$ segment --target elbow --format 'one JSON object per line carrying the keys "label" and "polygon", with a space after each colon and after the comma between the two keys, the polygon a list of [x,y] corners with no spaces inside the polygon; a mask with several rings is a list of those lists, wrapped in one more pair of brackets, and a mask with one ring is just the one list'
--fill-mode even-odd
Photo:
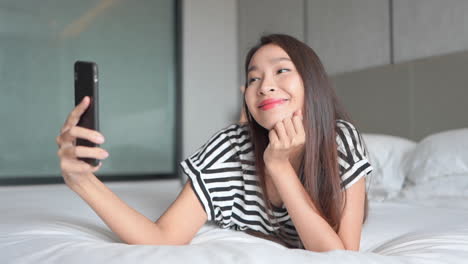
{"label": "elbow", "polygon": [[345,247],[344,250],[354,251],[358,252],[360,249],[359,250],[359,245],[355,246]]}
{"label": "elbow", "polygon": [[308,245],[304,244],[304,248],[307,250],[314,252],[326,252],[336,250],[348,250],[341,241],[335,243],[331,243],[325,244],[327,243],[321,243],[321,245],[316,245],[318,244],[312,245]]}
{"label": "elbow", "polygon": [[162,245],[161,242],[162,241],[157,241],[150,239],[139,239],[141,240],[128,241],[124,242],[127,244],[130,245]]}
{"label": "elbow", "polygon": [[359,251],[360,249],[360,241],[356,241],[352,243],[344,243],[343,241],[343,244],[344,250],[355,251]]}
{"label": "elbow", "polygon": [[164,237],[157,237],[157,239],[149,238],[143,239],[137,240],[139,241],[126,242],[126,244],[131,245],[142,245],[163,246],[179,246],[190,245],[191,241],[170,238]]}
{"label": "elbow", "polygon": [[189,242],[172,242],[168,241],[164,242],[158,241],[140,241],[136,242],[127,243],[125,244],[132,245],[142,245],[161,246],[179,246],[188,245],[190,244],[190,240]]}
{"label": "elbow", "polygon": [[157,246],[162,245],[173,246],[177,246],[190,245],[192,238],[190,237],[178,235],[173,232],[168,231],[156,225],[154,226],[157,227],[143,234],[142,236],[134,237],[124,240],[125,243],[129,245],[148,245]]}
{"label": "elbow", "polygon": [[323,247],[312,249],[308,249],[307,248],[305,249],[309,250],[313,252],[327,252],[337,250],[348,250],[343,247],[338,246],[336,247]]}

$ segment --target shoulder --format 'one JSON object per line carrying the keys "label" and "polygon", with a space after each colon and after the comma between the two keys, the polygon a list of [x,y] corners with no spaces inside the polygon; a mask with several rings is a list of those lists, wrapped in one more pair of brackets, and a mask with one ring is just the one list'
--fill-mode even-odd
{"label": "shoulder", "polygon": [[248,125],[244,124],[239,124],[235,123],[237,124],[232,124],[222,129],[217,133],[221,134],[224,137],[234,142],[236,142],[243,139],[248,138],[249,134],[249,129]]}
{"label": "shoulder", "polygon": [[362,177],[372,172],[373,168],[369,162],[367,155],[368,153],[363,139],[357,128],[350,122],[343,120],[337,120],[336,125],[336,140],[338,148],[338,160],[342,182],[342,186],[346,189],[348,188],[356,182]]}
{"label": "shoulder", "polygon": [[217,131],[211,138],[217,137],[218,136],[230,138],[234,139],[244,134],[248,133],[248,126],[239,124],[235,123],[237,124],[232,124]]}
{"label": "shoulder", "polygon": [[226,146],[225,142],[232,144],[243,142],[249,139],[249,134],[248,125],[232,124],[219,130],[210,137],[208,141],[204,144],[203,148],[209,148]]}
{"label": "shoulder", "polygon": [[222,163],[228,160],[235,159],[238,153],[250,147],[250,142],[248,126],[236,124],[232,124],[219,130],[210,137],[207,142],[202,145],[198,150],[188,157],[189,160],[196,165],[204,168],[215,165],[215,163]]}
{"label": "shoulder", "polygon": [[336,127],[337,131],[339,128],[340,130],[348,132],[353,131],[357,131],[357,129],[351,122],[341,119],[337,119],[336,122]]}
{"label": "shoulder", "polygon": [[361,159],[367,156],[367,150],[364,141],[360,132],[351,122],[340,119],[336,121],[336,140],[338,152],[340,152],[339,156],[343,160],[347,160],[350,162],[357,159]]}
{"label": "shoulder", "polygon": [[351,122],[340,119],[336,120],[336,139],[338,146],[339,150],[345,151],[345,149],[352,150],[352,149],[361,148],[362,144],[362,137],[358,130]]}

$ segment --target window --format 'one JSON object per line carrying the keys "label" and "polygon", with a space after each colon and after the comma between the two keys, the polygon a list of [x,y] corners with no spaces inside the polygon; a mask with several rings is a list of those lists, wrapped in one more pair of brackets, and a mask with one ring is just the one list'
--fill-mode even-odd
{"label": "window", "polygon": [[68,114],[74,107],[73,65],[76,60],[95,61],[99,68],[100,128],[107,140],[102,146],[110,153],[98,174],[104,180],[108,179],[154,177],[176,177],[179,143],[177,90],[178,70],[178,32],[177,25],[179,2],[170,0],[89,0],[85,1],[59,0],[38,1],[32,0],[0,0],[0,114],[1,126],[0,151],[0,183],[6,184],[56,182],[63,182],[60,172],[55,139]]}

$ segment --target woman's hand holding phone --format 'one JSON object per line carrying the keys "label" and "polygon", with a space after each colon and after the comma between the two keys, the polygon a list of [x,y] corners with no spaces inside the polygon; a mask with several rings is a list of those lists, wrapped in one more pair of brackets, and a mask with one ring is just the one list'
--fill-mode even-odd
{"label": "woman's hand holding phone", "polygon": [[99,170],[102,165],[100,161],[98,166],[94,167],[87,163],[78,159],[79,158],[94,158],[100,160],[106,159],[109,155],[107,151],[99,147],[94,147],[76,146],[76,139],[80,138],[88,140],[97,144],[102,144],[104,141],[104,137],[100,132],[77,126],[80,118],[90,104],[90,99],[87,95],[73,110],[69,115],[62,128],[59,136],[56,137],[56,141],[59,148],[57,154],[60,160],[60,164],[62,175],[66,184],[71,187],[77,184]]}

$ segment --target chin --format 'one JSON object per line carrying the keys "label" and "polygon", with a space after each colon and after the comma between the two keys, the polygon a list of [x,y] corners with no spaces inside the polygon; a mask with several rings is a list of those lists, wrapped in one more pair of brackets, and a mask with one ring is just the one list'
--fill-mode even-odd
{"label": "chin", "polygon": [[280,117],[273,119],[267,120],[263,120],[257,121],[257,123],[269,131],[269,130],[273,129],[277,122],[279,122],[288,116],[284,116],[286,117]]}
{"label": "chin", "polygon": [[275,123],[269,124],[264,125],[264,124],[259,123],[262,127],[269,131],[274,127]]}
{"label": "chin", "polygon": [[256,116],[260,113],[257,113],[253,114],[253,117],[257,123],[267,130],[271,130],[276,124],[276,123],[281,121],[286,118],[291,118],[293,114],[294,111],[286,110],[287,111],[282,110],[284,111],[271,112],[267,115],[261,114],[260,116]]}

